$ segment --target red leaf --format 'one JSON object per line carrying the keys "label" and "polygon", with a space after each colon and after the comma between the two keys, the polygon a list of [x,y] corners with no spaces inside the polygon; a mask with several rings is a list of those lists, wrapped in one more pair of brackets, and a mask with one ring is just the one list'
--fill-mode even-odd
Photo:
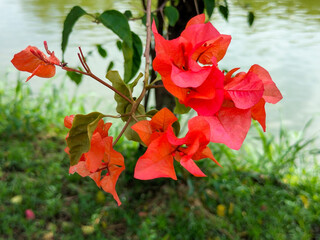
{"label": "red leaf", "polygon": [[250,68],[248,73],[251,72],[257,75],[262,81],[264,86],[264,90],[263,97],[266,102],[275,104],[275,103],[279,102],[282,98],[282,94],[281,93],[274,82],[273,82],[271,77],[267,70],[260,66],[256,64]]}
{"label": "red leaf", "polygon": [[159,137],[165,132],[167,131],[168,127],[172,125],[177,119],[174,115],[169,109],[165,108],[163,108],[154,115],[150,121],[146,120],[143,120],[138,122],[131,127],[133,130],[137,132],[140,138],[147,147],[150,143],[150,142]]}
{"label": "red leaf", "polygon": [[165,134],[160,137],[152,141],[148,147],[147,152],[139,158],[135,167],[134,177],[141,180],[148,180],[163,177],[167,177],[171,178],[175,180],[177,179],[174,168],[173,162],[173,158],[172,154],[174,151],[174,149],[170,143],[168,142],[166,134]]}
{"label": "red leaf", "polygon": [[258,103],[251,108],[251,115],[253,119],[258,121],[263,129],[263,131],[266,131],[266,119],[265,104],[265,100],[262,98]]}
{"label": "red leaf", "polygon": [[187,24],[186,27],[187,28],[192,25],[197,24],[203,24],[205,21],[205,14],[200,14],[190,19]]}
{"label": "red leaf", "polygon": [[212,67],[210,74],[204,83],[199,87],[195,89],[191,88],[188,92],[185,99],[180,101],[182,103],[189,107],[193,108],[200,116],[211,116],[215,114],[220,108],[223,102],[224,97],[224,93],[223,86],[224,76],[222,72],[218,68]]}
{"label": "red leaf", "polygon": [[[198,116],[193,118],[188,121],[188,126],[189,130],[184,138],[179,139],[174,135],[172,130],[168,131],[167,137],[170,143],[175,146],[180,146],[175,152],[175,159],[188,171],[195,176],[200,177],[204,177],[205,175],[198,167],[194,162],[194,160],[198,160],[204,158],[209,158],[216,162],[219,166],[219,164],[214,158],[210,150],[207,146],[210,140],[210,126],[205,117]],[[186,145],[186,148],[181,146]]]}
{"label": "red leaf", "polygon": [[74,115],[69,115],[71,116],[66,116],[64,119],[64,126],[68,128],[69,129],[71,129],[73,120],[74,119]]}
{"label": "red leaf", "polygon": [[171,72],[171,78],[174,84],[179,87],[184,88],[196,88],[202,85],[209,75],[211,71],[211,67],[201,67],[198,65],[192,64],[195,65],[192,69],[190,65],[188,70],[181,69],[174,65],[172,65]]}
{"label": "red leaf", "polygon": [[124,159],[122,155],[118,152],[113,149],[112,144],[112,137],[108,137],[106,143],[105,157],[104,159],[106,166],[107,164],[108,173],[102,178],[101,182],[101,186],[103,190],[113,195],[114,198],[117,202],[119,207],[121,204],[121,202],[116,191],[115,187],[119,176],[125,168],[124,163]]}
{"label": "red leaf", "polygon": [[223,80],[224,76],[216,66],[218,60],[222,59],[225,53],[232,37],[226,35],[222,35],[215,29],[211,23],[204,23],[204,15],[199,15],[189,21],[185,29],[181,34],[181,36],[173,40],[165,40],[157,31],[155,24],[152,26],[155,39],[155,43],[156,57],[153,62],[153,68],[161,75],[164,86],[171,94],[178,98],[181,103],[195,109],[199,115],[209,116],[215,114],[219,109],[223,100]]}
{"label": "red leaf", "polygon": [[105,139],[102,139],[101,134],[97,132],[93,134],[91,140],[91,145],[90,150],[86,153],[84,153],[86,160],[86,165],[87,169],[91,172],[94,172],[98,170],[101,165],[103,157],[104,157],[105,149]]}
{"label": "red leaf", "polygon": [[221,108],[219,112],[215,116],[206,118],[210,125],[211,133],[211,141],[218,143],[223,143],[229,147],[236,150],[240,149],[241,146],[249,130],[251,123],[251,110],[249,109],[225,108]]}
{"label": "red leaf", "polygon": [[193,175],[197,177],[206,177],[206,176],[196,164],[191,158],[183,158],[180,160],[180,164]]}
{"label": "red leaf", "polygon": [[215,64],[215,63],[220,61],[225,55],[228,47],[231,41],[231,36],[222,34],[219,37],[213,40],[210,40],[206,42],[193,53],[192,58],[197,61],[198,61],[202,64]]}
{"label": "red leaf", "polygon": [[165,132],[168,128],[170,126],[176,121],[178,120],[172,112],[167,108],[164,108],[162,109],[154,115],[150,121],[150,123],[153,132],[156,131]]}
{"label": "red leaf", "polygon": [[81,177],[85,177],[88,176],[93,179],[96,183],[99,188],[101,186],[100,182],[101,176],[101,171],[96,172],[92,173],[87,169],[85,161],[83,160],[84,161],[79,161],[78,164],[74,165],[69,168],[69,173],[71,174],[78,173]]}
{"label": "red leaf", "polygon": [[26,219],[31,220],[35,219],[35,215],[33,211],[31,209],[27,209],[26,211],[25,209],[25,213]]}
{"label": "red leaf", "polygon": [[152,130],[150,123],[151,122],[147,120],[143,120],[136,123],[131,127],[134,131],[138,133],[139,136],[143,143],[147,146],[149,145],[151,140]]}
{"label": "red leaf", "polygon": [[261,98],[263,94],[264,90],[263,82],[259,79],[257,75],[253,74],[249,71],[246,75],[243,74],[237,75],[231,80],[232,81],[228,80],[228,84],[226,84],[224,88],[227,92],[237,108],[242,109],[248,109],[255,105],[257,103],[258,103]]}
{"label": "red leaf", "polygon": [[46,41],[45,43],[45,47],[49,55],[49,58],[42,52],[37,48],[32,46],[28,46],[27,48],[20,52],[14,55],[13,59],[11,61],[16,68],[21,71],[26,71],[32,73],[32,75],[28,77],[26,81],[30,80],[34,75],[45,78],[49,78],[55,76],[55,65],[60,65],[60,61],[55,57],[54,52],[50,52],[47,48]]}

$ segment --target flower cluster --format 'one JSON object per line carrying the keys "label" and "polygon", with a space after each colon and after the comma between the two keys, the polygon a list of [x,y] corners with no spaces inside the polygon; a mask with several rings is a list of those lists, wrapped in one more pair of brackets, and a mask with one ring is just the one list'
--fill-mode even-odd
{"label": "flower cluster", "polygon": [[234,69],[226,73],[220,70],[217,63],[224,57],[231,40],[231,36],[220,34],[210,22],[205,23],[205,15],[201,14],[191,19],[188,23],[185,29],[178,38],[171,40],[165,39],[158,33],[154,22],[152,27],[155,40],[156,57],[153,62],[153,68],[161,75],[164,86],[170,93],[178,99],[180,103],[192,108],[201,116],[205,117],[210,126],[210,142],[225,143],[230,148],[236,149],[240,148],[246,136],[251,124],[251,119],[257,120],[265,131],[265,120],[266,116],[264,107],[266,102],[275,104],[282,99],[282,95],[272,80],[269,74],[265,69],[258,65],[253,65],[247,73],[243,72],[233,75],[239,68]]}
{"label": "flower cluster", "polygon": [[146,120],[140,121],[131,127],[139,134],[139,135],[143,143],[148,147],[144,155],[140,157],[136,165],[135,170],[134,177],[143,180],[147,180],[162,177],[169,177],[176,180],[177,178],[174,170],[173,161],[175,159],[188,171],[195,176],[200,177],[206,176],[197,166],[194,161],[195,161],[205,158],[209,158],[218,164],[219,164],[214,158],[211,151],[207,146],[209,142],[209,136],[210,132],[208,131],[210,127],[207,121],[201,117],[192,118],[188,123],[189,131],[184,138],[178,139],[175,135],[172,124],[178,120],[171,111],[166,108],[164,108],[154,115],[150,121]]}

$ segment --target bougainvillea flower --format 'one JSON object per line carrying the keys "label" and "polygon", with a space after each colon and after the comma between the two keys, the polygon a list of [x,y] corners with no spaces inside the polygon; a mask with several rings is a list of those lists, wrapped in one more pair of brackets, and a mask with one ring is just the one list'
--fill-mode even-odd
{"label": "bougainvillea flower", "polygon": [[257,120],[265,131],[265,123],[266,115],[264,106],[266,102],[275,104],[282,99],[282,95],[271,78],[269,74],[265,69],[258,65],[253,65],[247,73],[241,72],[232,77],[232,74],[239,69],[238,68],[232,70],[225,75],[225,94],[224,101],[220,110],[214,115],[207,118],[211,128],[211,142],[225,143],[228,147],[239,150],[249,130],[251,123],[251,119]]}
{"label": "bougainvillea flower", "polygon": [[14,66],[20,71],[25,71],[31,73],[32,75],[28,77],[26,81],[30,80],[34,76],[38,76],[44,78],[50,78],[54,76],[56,71],[55,66],[61,64],[58,58],[54,54],[54,52],[49,51],[45,40],[44,44],[47,54],[48,52],[49,58],[41,51],[37,48],[33,46],[29,46],[25,49],[18,53],[14,55],[13,59],[11,61]]}
{"label": "bougainvillea flower", "polygon": [[[176,119],[172,113],[168,109],[164,108],[156,114],[154,116],[150,121],[145,120],[137,123],[131,127],[138,133],[140,137],[148,147],[145,153],[139,158],[135,168],[134,178],[143,180],[147,180],[162,177],[168,177],[175,180],[177,179],[173,163],[175,158],[185,169],[195,176],[202,177],[205,175],[194,162],[195,161],[205,158],[209,158],[217,163],[207,145],[210,140],[210,126],[206,120],[202,117],[196,117],[188,121],[189,131],[185,137],[180,139],[175,136],[172,126],[172,124]],[[143,130],[144,126],[146,130]]]}
{"label": "bougainvillea flower", "polygon": [[218,111],[223,101],[223,81],[224,77],[222,72],[217,67],[217,62],[222,59],[232,38],[228,35],[222,35],[213,27],[211,23],[204,23],[205,19],[204,13],[191,19],[188,23],[185,29],[178,38],[171,40],[165,39],[158,33],[154,22],[152,28],[155,39],[155,43],[156,57],[153,62],[153,68],[161,75],[164,86],[170,93],[179,99],[180,103],[191,107],[197,111],[199,115],[204,115],[209,116]]}
{"label": "bougainvillea flower", "polygon": [[[70,167],[69,172],[72,174],[76,172],[81,176],[84,177],[88,176],[93,179],[96,183],[98,187],[102,187],[103,190],[107,192],[112,194],[118,205],[122,205],[115,189],[116,183],[121,172],[125,169],[124,164],[124,158],[119,152],[115,151],[112,147],[113,138],[108,135],[108,131],[111,126],[111,123],[106,123],[101,119],[92,135],[91,141],[91,145],[90,150],[82,155],[79,161],[76,165]],[[74,116],[66,116],[64,122],[65,126],[70,129],[72,126]],[[69,154],[69,150],[68,147],[64,150]],[[106,174],[102,175],[102,171],[106,171]]]}

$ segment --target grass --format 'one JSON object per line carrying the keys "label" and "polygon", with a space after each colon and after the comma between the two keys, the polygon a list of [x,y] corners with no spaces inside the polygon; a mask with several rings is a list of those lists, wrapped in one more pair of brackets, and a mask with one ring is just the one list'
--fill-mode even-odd
{"label": "grass", "polygon": [[[178,180],[158,179],[151,181],[140,181],[133,178],[133,171],[136,160],[142,151],[137,144],[128,142],[122,138],[116,149],[124,154],[126,163],[126,170],[120,177],[117,189],[122,201],[121,207],[117,207],[111,196],[99,190],[91,179],[68,174],[69,161],[64,151],[65,143],[64,138],[67,131],[62,124],[64,116],[73,113],[83,112],[85,108],[75,105],[75,100],[67,98],[61,89],[44,90],[42,94],[36,96],[24,85],[19,82],[14,88],[0,86],[0,115],[1,119],[0,138],[0,239],[215,239],[320,239],[320,185],[319,177],[320,169],[318,161],[320,150],[312,150],[314,140],[306,137],[302,132],[298,134],[281,130],[278,137],[263,133],[257,128],[257,136],[251,138],[240,151],[233,151],[221,144],[212,144],[212,149],[216,158],[224,167],[218,167],[208,160],[201,161],[200,166],[207,174],[208,178],[194,178],[176,164]],[[25,209],[32,209],[36,216],[34,220],[26,220]]]}

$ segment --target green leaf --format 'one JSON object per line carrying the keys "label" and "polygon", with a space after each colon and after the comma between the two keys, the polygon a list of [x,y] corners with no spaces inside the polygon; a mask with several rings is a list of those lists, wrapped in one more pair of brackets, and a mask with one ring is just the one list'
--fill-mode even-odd
{"label": "green leaf", "polygon": [[173,27],[175,25],[179,18],[179,12],[175,7],[171,6],[168,6],[164,8],[164,13],[166,17],[167,17],[169,21],[169,25]]}
{"label": "green leaf", "polygon": [[219,10],[222,15],[225,19],[227,22],[228,20],[229,12],[228,5],[226,0],[224,0],[224,5],[219,5]]}
{"label": "green leaf", "polygon": [[121,50],[122,50],[122,42],[119,40],[117,40],[116,44],[118,49]]}
{"label": "green leaf", "polygon": [[108,66],[107,69],[107,73],[108,71],[109,73],[110,69],[111,71],[114,65],[114,63],[115,62],[111,61]]}
{"label": "green leaf", "polygon": [[68,43],[68,39],[74,25],[80,17],[81,17],[86,14],[88,14],[82,8],[78,6],[74,6],[68,14],[64,22],[63,30],[62,35],[62,42],[61,44],[62,54],[64,54],[66,47]]}
{"label": "green leaf", "polygon": [[139,74],[133,82],[128,85],[129,89],[131,93],[131,96],[133,91],[133,90],[135,86],[136,86],[138,82],[141,78],[142,76],[143,78],[143,74],[140,72]]}
{"label": "green leaf", "polygon": [[[131,91],[128,86],[119,75],[118,71],[109,71],[106,76],[106,78],[110,80],[112,84],[113,87],[126,96],[131,99]],[[131,104],[116,93],[114,95],[114,99],[116,100],[117,104],[116,111],[120,114],[125,114],[127,109],[128,105],[132,105]],[[124,121],[126,121],[128,117],[124,118],[121,119]]]}
{"label": "green leaf", "polygon": [[86,115],[78,114],[74,117],[71,129],[70,129],[68,138],[67,139],[67,144],[69,148],[70,162],[71,165],[76,165],[79,161],[82,154],[87,152],[90,150],[91,142],[92,135],[98,124],[99,120],[105,116],[101,113],[97,112],[93,112]]}
{"label": "green leaf", "polygon": [[[151,14],[151,24],[154,20],[156,24],[156,26],[158,29],[159,22],[157,17],[156,14],[152,13]],[[141,21],[142,20],[143,25],[146,25],[146,14],[142,17]]]}
{"label": "green leaf", "polygon": [[174,109],[174,113],[177,114],[183,114],[188,113],[191,109],[191,107],[186,107],[183,103],[182,105],[176,97],[175,99],[175,103],[176,105]]}
{"label": "green leaf", "polygon": [[133,61],[133,57],[134,51],[132,47],[132,42],[130,46],[127,42],[123,42],[122,48],[124,59],[124,81],[127,83],[131,80],[132,76]]}
{"label": "green leaf", "polygon": [[74,82],[78,85],[81,83],[83,75],[79,73],[75,72],[68,71],[67,74],[68,77]]}
{"label": "green leaf", "polygon": [[[124,133],[125,137],[129,140],[135,141],[137,142],[141,142],[139,135],[130,127],[133,126],[136,122],[138,122],[133,119],[132,119],[129,124]],[[140,104],[137,109],[136,111],[136,115],[146,115],[144,106]],[[132,105],[128,105],[127,110],[126,108],[126,113],[129,113],[131,110]],[[144,116],[143,118],[139,118],[139,120],[144,120],[146,119]]]}
{"label": "green leaf", "polygon": [[215,5],[215,0],[204,0],[204,2],[205,8],[209,18],[210,18],[213,12]]}
{"label": "green leaf", "polygon": [[131,78],[130,79],[135,76],[138,71],[139,71],[141,63],[141,59],[143,51],[143,45],[141,40],[139,36],[133,32],[130,33],[132,33],[133,47],[133,63],[132,67]]}
{"label": "green leaf", "polygon": [[134,53],[133,46],[132,35],[128,21],[127,17],[123,14],[118,11],[114,10],[108,10],[104,12],[103,12],[98,18],[101,23],[105,26],[111,30],[123,40],[122,47],[123,54],[124,58],[124,81],[128,83],[133,76],[132,72],[133,66],[133,57]]}
{"label": "green leaf", "polygon": [[159,111],[156,109],[152,109],[150,110],[145,114],[149,117],[151,118]]}
{"label": "green leaf", "polygon": [[128,20],[133,16],[131,11],[130,10],[126,10],[124,13],[124,14],[128,19]]}
{"label": "green leaf", "polygon": [[97,19],[105,26],[111,30],[117,35],[125,42],[130,45],[132,44],[132,40],[130,28],[127,17],[123,14],[118,11],[114,10],[108,10],[104,12]]}
{"label": "green leaf", "polygon": [[107,56],[107,51],[103,48],[101,44],[97,44],[96,46],[99,54],[100,54],[101,57],[106,58]]}
{"label": "green leaf", "polygon": [[175,135],[178,136],[180,131],[180,125],[179,121],[175,121],[172,125]]}
{"label": "green leaf", "polygon": [[254,22],[255,16],[253,12],[251,11],[249,11],[248,14],[247,19],[249,26],[252,26],[253,22]]}

